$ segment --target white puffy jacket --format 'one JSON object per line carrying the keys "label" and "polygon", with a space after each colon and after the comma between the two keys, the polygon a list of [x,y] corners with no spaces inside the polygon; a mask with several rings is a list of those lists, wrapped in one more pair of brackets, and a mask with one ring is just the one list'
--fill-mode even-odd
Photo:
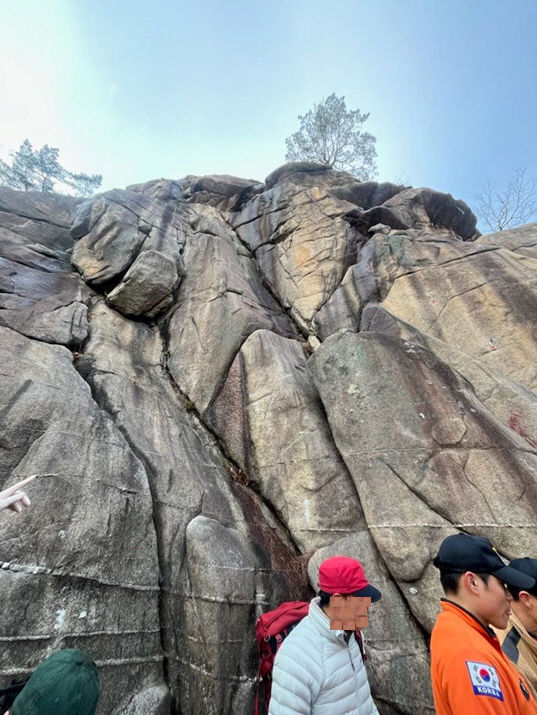
{"label": "white puffy jacket", "polygon": [[315,598],[310,602],[309,613],[286,638],[277,652],[273,669],[273,679],[269,711],[269,715],[379,715],[372,698],[365,668],[354,634],[345,642],[343,631],[330,630],[330,621],[319,606],[319,598]]}

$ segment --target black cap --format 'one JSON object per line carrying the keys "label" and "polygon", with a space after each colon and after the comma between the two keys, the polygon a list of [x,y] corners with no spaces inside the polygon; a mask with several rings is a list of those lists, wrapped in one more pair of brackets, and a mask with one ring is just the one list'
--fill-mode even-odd
{"label": "black cap", "polygon": [[535,579],[536,583],[534,587],[530,588],[525,588],[522,590],[527,590],[533,593],[537,593],[537,560],[526,557],[512,560],[509,565],[510,568],[513,568]]}
{"label": "black cap", "polygon": [[447,537],[442,543],[433,564],[443,572],[458,572],[462,573],[469,571],[493,575],[501,581],[507,584],[524,590],[531,589],[536,585],[536,578],[510,566],[506,566],[496,550],[487,538],[463,533],[459,533]]}

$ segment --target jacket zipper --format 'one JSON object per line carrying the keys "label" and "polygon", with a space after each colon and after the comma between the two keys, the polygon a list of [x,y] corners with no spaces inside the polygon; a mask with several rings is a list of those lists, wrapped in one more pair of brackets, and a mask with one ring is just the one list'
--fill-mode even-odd
{"label": "jacket zipper", "polygon": [[355,673],[355,667],[351,657],[349,645],[347,643],[347,649],[349,658],[351,665],[352,668]]}

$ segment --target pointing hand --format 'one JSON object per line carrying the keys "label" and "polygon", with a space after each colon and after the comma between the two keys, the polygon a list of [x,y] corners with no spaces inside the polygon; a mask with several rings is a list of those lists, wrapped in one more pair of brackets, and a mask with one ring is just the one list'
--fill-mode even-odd
{"label": "pointing hand", "polygon": [[33,475],[25,479],[0,492],[0,511],[6,508],[9,508],[18,513],[19,513],[26,507],[30,505],[30,501],[23,488],[32,481],[34,480],[36,475]]}

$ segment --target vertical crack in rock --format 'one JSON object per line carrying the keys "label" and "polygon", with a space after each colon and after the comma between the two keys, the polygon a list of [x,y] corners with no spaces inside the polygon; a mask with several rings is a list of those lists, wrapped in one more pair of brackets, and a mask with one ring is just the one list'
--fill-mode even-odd
{"label": "vertical crack in rock", "polygon": [[[390,581],[399,594],[403,602],[409,606],[409,615],[415,625],[419,630],[422,636],[424,649],[428,649],[429,639],[429,633],[417,617],[413,612],[408,603],[409,595],[405,593],[402,587],[394,577],[375,541],[374,536],[371,532],[369,526],[366,527],[371,536],[372,540],[375,546],[376,556],[384,566],[385,571],[388,575]],[[324,415],[327,428],[332,439],[333,444],[343,463],[350,483],[355,492],[360,509],[363,510],[359,492],[345,461],[345,455],[341,453],[335,440],[332,432],[332,428],[322,400],[319,394],[320,408]],[[396,702],[392,700],[386,700],[387,703],[402,707],[401,712],[410,715],[414,715],[415,710],[409,710],[408,705],[402,702]],[[434,708],[431,707],[429,712],[434,713]],[[372,573],[368,577],[373,580]],[[383,697],[379,697],[378,700],[382,701]],[[315,386],[318,395],[317,387]]]}
{"label": "vertical crack in rock", "polygon": [[256,255],[256,251],[252,249],[248,243],[240,237],[232,223],[223,214],[223,218],[242,247],[246,250],[249,257],[255,265],[258,277],[261,284],[267,291],[276,304],[278,305],[283,315],[285,315],[296,332],[297,336],[301,336],[307,342],[309,335],[307,330],[297,322],[292,313],[291,307],[284,304],[273,288],[260,268]]}
{"label": "vertical crack in rock", "polygon": [[[162,532],[156,510],[157,501],[154,483],[155,475],[152,466],[147,459],[143,451],[139,450],[132,440],[128,432],[116,418],[116,413],[109,403],[107,397],[106,392],[97,388],[93,379],[94,371],[86,372],[87,366],[77,361],[74,367],[90,388],[93,399],[100,408],[107,413],[125,439],[130,448],[143,465],[151,495],[152,507],[152,520],[156,536],[157,556],[159,567],[159,606],[160,640],[163,656],[164,675],[167,686],[171,690],[169,679],[167,659],[166,655],[167,651],[164,636],[164,628],[162,582],[163,547],[162,542]],[[91,339],[91,325],[86,339],[80,347],[79,355],[83,356],[85,352],[85,347]]]}
{"label": "vertical crack in rock", "polygon": [[[325,301],[326,295],[336,289],[347,265],[351,262],[356,240],[355,230],[342,217],[353,205],[334,197],[323,185],[295,185],[284,181],[284,185],[272,186],[264,193],[255,197],[230,219],[236,232],[243,244],[247,244],[258,265],[261,278],[271,293],[291,316],[301,333],[306,337],[315,332],[311,320],[319,305]],[[322,270],[316,270],[322,264]]]}
{"label": "vertical crack in rock", "polygon": [[163,343],[162,366],[165,374],[172,388],[185,408],[189,417],[197,422],[213,439],[214,445],[220,452],[223,466],[230,475],[233,480],[250,490],[263,502],[264,506],[270,513],[272,519],[277,523],[279,528],[286,536],[298,555],[302,553],[287,525],[282,521],[271,503],[265,499],[256,484],[249,478],[247,470],[242,468],[230,453],[225,442],[211,424],[201,416],[194,403],[185,392],[183,392],[170,373],[167,362],[168,356],[168,344],[169,338],[167,322],[163,319],[159,321],[158,326]]}
{"label": "vertical crack in rock", "polygon": [[[377,557],[381,562],[393,588],[399,595],[403,603],[407,606],[408,610],[407,616],[410,618],[414,627],[421,634],[422,653],[429,653],[430,634],[415,614],[409,603],[409,597],[415,598],[419,598],[419,590],[415,588],[417,594],[407,594],[392,574],[381,552],[375,544]],[[375,694],[377,702],[383,702],[392,707],[396,707],[401,714],[406,715],[417,715],[417,711],[422,715],[434,715],[435,709],[432,700],[432,693],[428,692],[428,681],[424,686],[428,697],[428,703],[423,702],[418,704],[416,701],[410,705],[402,698],[398,700],[393,698],[389,698],[383,697],[381,689],[377,688]],[[412,649],[409,652],[409,657],[416,657],[416,651]],[[413,588],[413,584],[409,583],[409,590]],[[373,672],[370,677],[376,677]],[[372,672],[369,667],[368,672]],[[376,646],[370,645],[371,648]]]}
{"label": "vertical crack in rock", "polygon": [[[269,594],[269,600],[295,588],[290,581],[290,563],[299,560],[295,549],[267,508],[249,490],[234,482],[222,463],[222,448],[195,415],[189,416],[162,363],[166,349],[158,328],[126,319],[100,301],[92,312],[90,338],[79,361],[79,368],[84,372],[115,421],[143,457],[149,479],[154,482],[153,501],[158,535],[162,545],[159,555],[163,580],[161,595],[164,651],[168,659],[167,680],[180,710],[200,698],[205,703],[211,691],[223,712],[244,712],[252,680],[251,649],[238,649],[229,630],[243,632],[257,603],[257,594]],[[229,616],[222,625],[205,632],[206,621],[227,608]],[[216,652],[225,646],[229,651],[227,659],[216,658]],[[266,592],[269,572],[275,583],[275,591]],[[221,689],[221,681],[237,683],[235,688]],[[142,413],[147,424],[142,427],[136,415]],[[287,563],[278,563],[283,552]]]}
{"label": "vertical crack in rock", "polygon": [[[227,450],[242,469],[247,471],[266,502],[270,502],[290,530],[301,551],[307,552],[351,531],[361,524],[354,502],[354,487],[350,485],[343,465],[331,441],[317,395],[307,373],[304,352],[296,340],[280,336],[268,330],[259,330],[251,334],[232,364],[223,388],[209,411],[204,416],[225,443]],[[336,498],[342,502],[335,515],[326,506],[331,498]]]}
{"label": "vertical crack in rock", "polygon": [[277,304],[260,282],[256,264],[243,247],[218,210],[210,206],[187,205],[189,215],[185,225],[184,275],[173,305],[166,315],[167,330],[168,368],[175,381],[194,403],[199,412],[203,416],[220,388],[230,364],[246,338],[257,329],[264,328],[286,335],[295,334],[295,330]]}

